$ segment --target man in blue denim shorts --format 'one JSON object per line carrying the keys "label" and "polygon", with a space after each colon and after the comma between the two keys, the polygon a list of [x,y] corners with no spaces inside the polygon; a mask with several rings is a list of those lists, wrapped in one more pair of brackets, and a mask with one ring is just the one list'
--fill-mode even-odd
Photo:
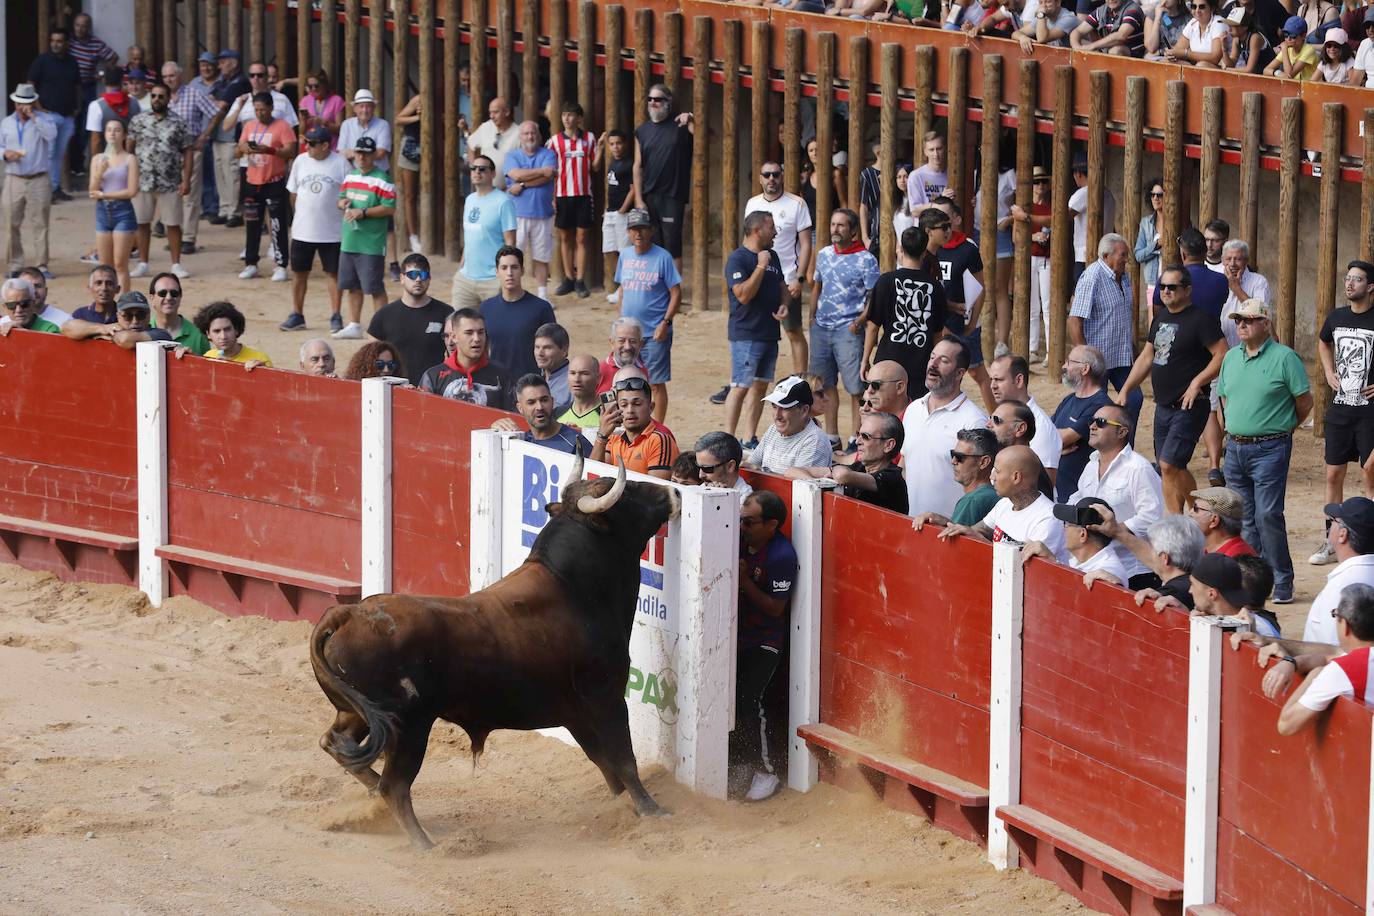
{"label": "man in blue denim shorts", "polygon": [[861,369],[864,337],[864,316],[869,295],[879,276],[878,261],[864,246],[860,235],[859,215],[850,209],[836,209],[832,215],[830,225],[832,244],[820,250],[817,256],[810,315],[811,335],[810,372],[824,379],[826,392],[832,394],[826,416],[826,430],[833,437],[838,435],[838,399],[832,396],[838,379],[850,396],[855,443],[861,419],[860,396],[864,391]]}
{"label": "man in blue denim shorts", "polygon": [[661,423],[666,414],[668,399],[667,384],[671,379],[672,322],[681,305],[681,278],[671,253],[653,242],[653,222],[648,211],[633,208],[627,215],[627,231],[632,244],[620,252],[615,279],[621,286],[621,314],[638,320],[646,336],[641,354],[653,392],[654,418]]}
{"label": "man in blue denim shorts", "polygon": [[780,319],[786,315],[784,276],[780,256],[772,249],[777,225],[768,211],[756,210],[746,214],[743,225],[743,243],[726,259],[725,270],[730,312],[728,329],[731,357],[731,383],[726,403],[727,413],[725,429],[734,436],[746,395],[751,391],[747,423],[751,439],[756,439],[763,397],[774,376],[779,345]]}

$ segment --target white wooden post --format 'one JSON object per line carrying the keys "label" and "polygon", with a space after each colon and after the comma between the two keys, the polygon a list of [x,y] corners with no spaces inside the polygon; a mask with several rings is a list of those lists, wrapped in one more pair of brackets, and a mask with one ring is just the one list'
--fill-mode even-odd
{"label": "white wooden post", "polygon": [[788,729],[788,787],[797,791],[809,791],[818,782],[818,766],[805,741],[796,734],[800,726],[819,722],[820,688],[821,582],[823,528],[822,509],[822,486],[810,481],[794,481],[792,485],[792,543],[798,558],[798,571],[793,586],[791,610],[789,714]]}
{"label": "white wooden post", "polygon": [[394,386],[405,383],[405,379],[382,377],[366,379],[362,384],[361,421],[361,526],[362,598],[392,591],[392,506],[391,391]]}
{"label": "white wooden post", "polygon": [[470,590],[475,592],[498,581],[502,575],[502,495],[503,437],[500,432],[492,430],[474,430],[471,435],[470,520]]}
{"label": "white wooden post", "polygon": [[1190,618],[1190,645],[1185,809],[1185,854],[1183,908],[1215,903],[1219,746],[1223,637],[1236,626],[1231,621],[1208,617]]}
{"label": "white wooden post", "polygon": [[169,342],[145,341],[136,346],[137,472],[139,575],[139,586],[154,607],[159,607],[167,596],[167,576],[164,562],[156,554],[156,549],[167,544],[168,532],[166,405],[167,351],[176,346]]}
{"label": "white wooden post", "polygon": [[[735,684],[731,674],[734,662],[734,641],[738,587],[738,521],[740,498],[738,491],[685,486],[678,491],[682,499],[679,559],[679,622],[681,629],[679,683],[693,688],[679,690],[676,730],[677,753],[676,780],[697,791],[723,800],[726,796],[728,769],[728,739],[734,704]],[[735,537],[721,537],[722,525],[728,523],[736,532]]]}
{"label": "white wooden post", "polygon": [[988,859],[998,871],[1018,866],[1018,853],[1005,823],[995,815],[999,807],[1019,803],[1023,604],[1024,575],[1019,549],[1009,544],[995,544],[993,550],[989,770]]}

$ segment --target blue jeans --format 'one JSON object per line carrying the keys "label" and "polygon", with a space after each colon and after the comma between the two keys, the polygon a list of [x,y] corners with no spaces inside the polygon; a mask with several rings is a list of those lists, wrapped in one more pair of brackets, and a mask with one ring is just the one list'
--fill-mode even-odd
{"label": "blue jeans", "polygon": [[1274,595],[1279,596],[1292,596],[1294,572],[1289,549],[1284,511],[1287,479],[1292,449],[1291,436],[1247,444],[1242,444],[1232,440],[1227,443],[1224,467],[1227,486],[1241,495],[1244,507],[1242,537],[1260,552],[1261,557],[1273,567],[1275,579]]}
{"label": "blue jeans", "polygon": [[203,178],[202,199],[202,213],[212,215],[219,213],[219,198],[216,185],[212,143],[207,142],[206,147],[199,155],[203,156],[202,174]]}
{"label": "blue jeans", "polygon": [[[1130,436],[1130,443],[1134,448],[1135,434],[1135,429],[1139,424],[1140,413],[1143,406],[1143,391],[1138,387],[1128,395],[1126,408],[1131,417],[1133,427]],[[1120,391],[1130,374],[1131,365],[1109,369],[1107,373],[1107,380],[1115,390]]]}
{"label": "blue jeans", "polygon": [[57,129],[57,136],[50,150],[49,165],[49,175],[51,188],[53,192],[60,190],[62,173],[62,164],[75,132],[75,117],[71,116],[64,117],[50,112],[39,112],[40,116],[45,118],[54,123]]}

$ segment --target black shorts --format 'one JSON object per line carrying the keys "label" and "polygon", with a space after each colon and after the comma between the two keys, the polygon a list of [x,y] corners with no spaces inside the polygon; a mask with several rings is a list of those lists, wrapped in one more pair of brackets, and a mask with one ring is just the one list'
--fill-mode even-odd
{"label": "black shorts", "polygon": [[1204,429],[1210,413],[1210,405],[1207,398],[1199,395],[1191,410],[1161,405],[1157,406],[1154,419],[1154,448],[1157,461],[1179,468],[1186,468]]}
{"label": "black shorts", "polygon": [[1325,420],[1324,461],[1327,466],[1341,466],[1356,460],[1362,465],[1366,464],[1374,450],[1374,420],[1361,420],[1333,406],[1327,413]]}
{"label": "black shorts", "polygon": [[290,244],[290,268],[293,273],[306,273],[311,271],[316,253],[318,253],[323,272],[337,275],[340,249],[340,243],[316,243],[297,240],[293,239]]}
{"label": "black shorts", "polygon": [[555,198],[555,228],[560,230],[587,229],[592,226],[593,213],[592,198],[586,194],[581,196],[559,197]]}
{"label": "black shorts", "polygon": [[654,242],[667,250],[672,257],[677,259],[682,257],[683,245],[685,203],[677,200],[665,192],[651,192],[643,196],[655,228]]}

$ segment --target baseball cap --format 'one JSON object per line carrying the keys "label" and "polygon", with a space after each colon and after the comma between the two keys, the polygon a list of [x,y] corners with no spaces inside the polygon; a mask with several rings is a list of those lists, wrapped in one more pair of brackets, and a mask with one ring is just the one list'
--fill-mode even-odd
{"label": "baseball cap", "polygon": [[1248,602],[1248,596],[1243,586],[1243,579],[1240,566],[1235,560],[1221,553],[1204,553],[1194,565],[1190,573],[1191,578],[1206,586],[1217,590],[1227,602],[1238,608],[1244,607]]}
{"label": "baseball cap", "polygon": [[136,291],[129,291],[124,293],[117,299],[116,306],[117,313],[131,309],[144,309],[152,311],[147,297],[142,292]]}
{"label": "baseball cap", "polygon": [[1089,496],[1082,498],[1072,505],[1055,503],[1052,510],[1056,519],[1069,524],[1078,525],[1078,509],[1104,507],[1111,510],[1111,505],[1106,501],[1098,497]]}
{"label": "baseball cap", "polygon": [[377,150],[377,145],[374,138],[367,136],[361,136],[355,143],[354,149],[358,152],[364,152],[375,153]]}
{"label": "baseball cap", "polygon": [[200,53],[196,61],[200,62],[215,63],[216,59],[215,55],[208,51]]}
{"label": "baseball cap", "polygon": [[632,228],[652,226],[652,220],[647,210],[636,208],[629,211],[626,217],[626,229]]}
{"label": "baseball cap", "polygon": [[1195,499],[1205,500],[1216,515],[1235,521],[1241,521],[1243,517],[1243,503],[1241,497],[1233,490],[1227,487],[1213,486],[1192,491],[1190,495]]}
{"label": "baseball cap", "polygon": [[775,387],[763,400],[778,407],[789,408],[804,404],[809,406],[814,403],[813,393],[809,384],[802,378],[794,375],[780,381]]}
{"label": "baseball cap", "polygon": [[1364,24],[1367,25],[1374,24],[1374,6],[1367,7],[1367,9],[1363,19]]}
{"label": "baseball cap", "polygon": [[1269,307],[1262,299],[1250,298],[1240,303],[1229,313],[1228,317],[1233,320],[1239,318],[1256,318],[1271,319]]}
{"label": "baseball cap", "polygon": [[239,51],[232,49],[225,49],[220,51],[217,55],[218,59],[230,59],[239,60],[241,59],[241,55]]}
{"label": "baseball cap", "polygon": [[353,98],[353,104],[366,103],[374,103],[377,101],[369,89],[358,89]]}
{"label": "baseball cap", "polygon": [[1346,31],[1340,28],[1334,28],[1326,32],[1323,40],[1324,44],[1331,44],[1344,45],[1349,43],[1349,37]]}
{"label": "baseball cap", "polygon": [[1286,36],[1293,37],[1297,37],[1305,35],[1307,31],[1307,25],[1304,19],[1299,16],[1290,16],[1284,23],[1281,29],[1281,33]]}
{"label": "baseball cap", "polygon": [[[330,142],[332,138],[332,134],[328,128],[323,126],[316,126],[309,129],[305,134],[305,138],[308,143]],[[375,141],[369,137],[361,137],[358,142],[358,146],[361,146],[364,140],[372,144],[375,150]]]}
{"label": "baseball cap", "polygon": [[147,81],[149,75],[142,68],[132,67],[125,70],[125,79]]}
{"label": "baseball cap", "polygon": [[1365,497],[1352,497],[1341,503],[1328,504],[1324,508],[1325,515],[1331,518],[1340,520],[1346,527],[1356,532],[1366,542],[1374,539],[1374,502]]}

